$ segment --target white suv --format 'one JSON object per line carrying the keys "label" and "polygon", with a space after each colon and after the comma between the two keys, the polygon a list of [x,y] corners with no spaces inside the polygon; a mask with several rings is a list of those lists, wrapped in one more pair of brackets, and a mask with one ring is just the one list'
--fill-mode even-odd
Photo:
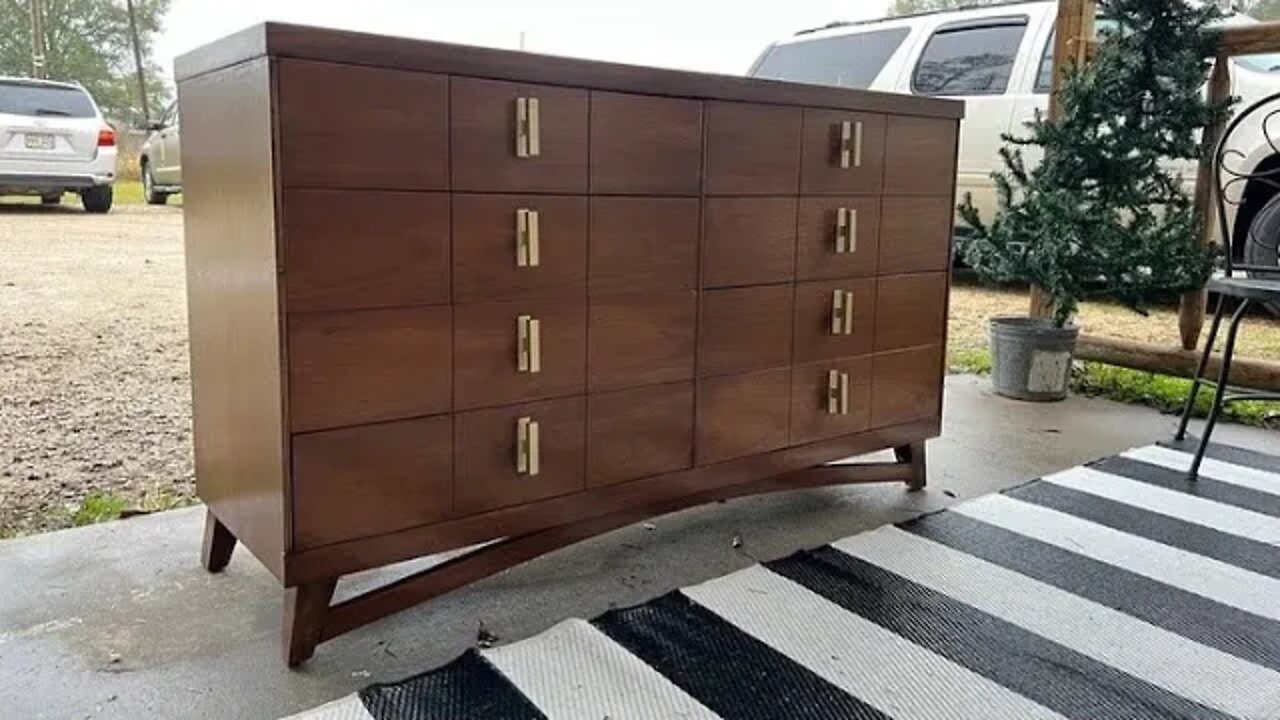
{"label": "white suv", "polygon": [[[1056,1],[1044,0],[931,13],[855,23],[837,23],[780,40],[766,49],[748,73],[757,77],[908,94],[950,97],[966,101],[967,110],[961,128],[958,168],[958,194],[972,193],[976,206],[989,218],[996,205],[992,172],[1003,167],[999,155],[1004,133],[1019,134],[1037,110],[1047,111],[1051,77]],[[1241,97],[1238,111],[1280,89],[1280,54],[1235,58],[1232,69],[1233,94]],[[1262,135],[1260,128],[1242,128],[1232,137],[1245,158],[1238,166],[1243,170],[1280,170],[1280,156]],[[1256,213],[1277,191],[1274,183],[1254,182],[1243,189],[1243,202],[1234,221],[1234,247],[1239,253],[1246,229]],[[1195,167],[1189,163],[1176,166],[1189,190],[1194,185]],[[1231,25],[1257,22],[1238,13],[1226,21]],[[1105,32],[1108,24],[1105,18],[1098,18],[1099,32]],[[1036,161],[1030,147],[1024,151],[1029,161]]]}
{"label": "white suv", "polygon": [[107,213],[112,206],[117,157],[116,133],[105,121],[91,96],[79,85],[41,80],[0,77],[0,195],[39,195],[45,204],[57,204],[65,192],[79,193],[86,212]]}

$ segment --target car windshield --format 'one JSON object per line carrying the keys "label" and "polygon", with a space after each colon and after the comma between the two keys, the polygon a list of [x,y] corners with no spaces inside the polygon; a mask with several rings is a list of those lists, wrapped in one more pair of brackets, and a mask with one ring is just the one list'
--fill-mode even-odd
{"label": "car windshield", "polygon": [[771,48],[753,72],[753,77],[862,89],[869,88],[886,63],[910,32],[906,27],[782,44]]}
{"label": "car windshield", "polygon": [[89,118],[96,115],[95,109],[87,93],[80,89],[18,83],[0,81],[0,114],[10,114],[34,116]]}

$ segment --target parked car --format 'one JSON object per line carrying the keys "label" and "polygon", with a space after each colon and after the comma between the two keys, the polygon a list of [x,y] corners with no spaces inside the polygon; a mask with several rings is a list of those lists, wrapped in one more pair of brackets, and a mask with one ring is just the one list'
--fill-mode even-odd
{"label": "parked car", "polygon": [[0,76],[0,195],[36,195],[49,205],[60,203],[64,193],[78,193],[87,212],[106,213],[112,206],[117,157],[116,133],[106,122],[90,94],[77,84]]}
{"label": "parked car", "polygon": [[181,154],[178,112],[176,103],[172,103],[165,110],[160,119],[147,127],[149,133],[141,149],[139,162],[146,203],[156,205],[166,204],[169,196],[181,192]]}
{"label": "parked car", "polygon": [[[1052,0],[1036,0],[851,23],[834,23],[818,30],[804,31],[768,46],[748,72],[754,77],[965,100],[967,108],[961,127],[958,160],[958,194],[971,193],[983,216],[990,217],[997,206],[991,173],[1003,166],[999,155],[1003,133],[1018,133],[1037,111],[1047,112],[1052,73],[1053,38],[1057,3]],[[1280,89],[1280,54],[1235,57],[1232,68],[1233,94],[1241,98],[1238,111]],[[1233,248],[1240,253],[1252,217],[1279,191],[1274,183],[1261,181],[1242,188],[1242,202],[1232,221]],[[1244,155],[1237,166],[1243,171],[1280,170],[1280,156],[1258,127],[1251,133],[1242,127],[1240,144],[1232,145]],[[1196,171],[1192,162],[1175,165],[1188,190],[1194,185]],[[1237,13],[1225,20],[1228,25],[1257,23],[1252,18]],[[1023,150],[1030,163],[1038,160],[1033,147]],[[1108,21],[1098,18],[1098,33],[1106,33]],[[1273,124],[1274,136],[1280,139],[1280,128]]]}

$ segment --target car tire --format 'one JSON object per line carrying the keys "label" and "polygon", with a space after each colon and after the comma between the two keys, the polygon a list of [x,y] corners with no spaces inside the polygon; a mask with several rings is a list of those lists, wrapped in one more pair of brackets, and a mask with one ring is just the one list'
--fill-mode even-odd
{"label": "car tire", "polygon": [[62,197],[60,193],[58,194],[54,194],[42,196],[41,200],[41,204],[47,206],[55,206],[61,204]]}
{"label": "car tire", "polygon": [[102,185],[93,187],[82,191],[81,194],[82,203],[86,212],[100,214],[109,212],[113,203],[113,188],[109,185]]}
{"label": "car tire", "polygon": [[156,191],[153,175],[149,164],[144,163],[142,167],[142,175],[144,198],[145,202],[150,205],[166,205],[169,195],[168,193]]}

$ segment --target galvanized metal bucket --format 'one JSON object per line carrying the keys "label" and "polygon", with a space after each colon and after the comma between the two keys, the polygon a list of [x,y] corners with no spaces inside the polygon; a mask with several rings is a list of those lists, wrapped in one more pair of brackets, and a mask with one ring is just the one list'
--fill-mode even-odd
{"label": "galvanized metal bucket", "polygon": [[990,328],[990,344],[992,359],[992,381],[995,391],[1000,395],[1017,399],[1042,402],[1062,400],[1067,396],[1073,356],[1079,331],[1078,325],[1057,328],[1052,320],[1022,316],[1001,316],[992,318]]}

